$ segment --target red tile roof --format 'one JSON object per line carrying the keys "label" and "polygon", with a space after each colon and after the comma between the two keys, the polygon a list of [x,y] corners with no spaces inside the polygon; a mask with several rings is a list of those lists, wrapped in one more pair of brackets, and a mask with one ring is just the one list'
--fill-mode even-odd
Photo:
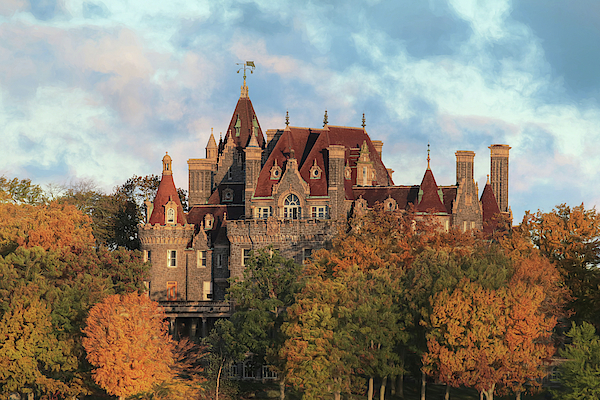
{"label": "red tile roof", "polygon": [[[240,97],[238,101],[228,128],[227,132],[225,132],[226,141],[228,132],[231,132],[234,139],[236,147],[241,148],[245,148],[248,144],[250,140],[253,128],[253,119],[256,119],[258,126],[258,131],[259,131],[257,139],[260,147],[264,149],[264,139],[263,134],[251,101],[249,98]],[[240,136],[236,136],[236,131],[235,126],[238,120],[238,116],[241,124],[240,129]]]}
{"label": "red tile roof", "polygon": [[491,186],[488,182],[485,186],[480,199],[482,205],[483,217],[483,229],[485,233],[490,234],[493,232],[496,226],[496,222],[494,219],[500,212],[499,207]]}
{"label": "red tile roof", "polygon": [[431,169],[427,168],[420,186],[422,193],[421,201],[417,204],[416,211],[423,212],[446,213],[447,209],[442,202],[438,193],[438,187],[432,172]]}
{"label": "red tile roof", "polygon": [[165,225],[165,205],[172,199],[177,205],[177,224],[186,224],[186,220],[184,215],[182,206],[171,174],[163,174],[153,204],[154,204],[152,213],[148,223],[155,224]]}
{"label": "red tile roof", "polygon": [[[278,165],[284,172],[286,161],[290,156],[290,152],[293,148],[298,163],[300,175],[310,185],[310,196],[324,196],[328,195],[329,178],[327,148],[331,145],[342,145],[346,147],[346,153],[344,164],[349,163],[352,169],[352,180],[344,180],[346,199],[354,199],[352,188],[356,181],[356,162],[358,158],[360,146],[366,141],[369,151],[370,159],[373,163],[376,175],[373,185],[389,185],[393,184],[387,170],[383,164],[379,155],[364,128],[358,128],[334,126],[327,126],[322,129],[314,129],[288,126],[282,132],[281,136],[263,167],[260,173],[254,197],[267,197],[272,195],[272,186],[278,183],[278,180],[272,180],[270,171],[276,160]],[[310,179],[310,171],[316,160],[316,164],[322,171],[322,177],[318,179]]]}

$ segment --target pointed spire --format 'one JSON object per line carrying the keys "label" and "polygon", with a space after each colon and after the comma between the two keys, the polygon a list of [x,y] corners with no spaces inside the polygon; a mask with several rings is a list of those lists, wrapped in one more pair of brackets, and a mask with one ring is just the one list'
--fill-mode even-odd
{"label": "pointed spire", "polygon": [[239,68],[237,72],[238,73],[243,69],[244,72],[243,77],[243,84],[241,88],[241,94],[240,98],[247,98],[249,97],[248,92],[248,88],[246,85],[246,70],[249,69],[252,75],[255,65],[253,61],[247,61],[243,64],[237,63],[237,65],[241,65],[243,66]]}
{"label": "pointed spire", "polygon": [[365,114],[364,112],[362,115],[362,126],[364,130],[366,126]]}
{"label": "pointed spire", "polygon": [[328,117],[327,110],[325,110],[324,118],[323,123],[324,128],[327,124],[328,126]]}
{"label": "pointed spire", "polygon": [[289,112],[290,111],[286,110],[286,114],[285,123],[286,126],[289,126]]}
{"label": "pointed spire", "polygon": [[427,170],[430,170],[430,145],[428,142],[427,157]]}

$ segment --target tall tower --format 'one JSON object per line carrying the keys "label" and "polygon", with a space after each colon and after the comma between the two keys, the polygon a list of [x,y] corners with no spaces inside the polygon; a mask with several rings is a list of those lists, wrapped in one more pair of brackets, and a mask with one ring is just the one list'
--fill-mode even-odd
{"label": "tall tower", "polygon": [[459,186],[464,178],[467,184],[469,184],[474,181],[473,177],[474,175],[473,171],[473,167],[475,154],[473,151],[458,151],[455,153],[456,159],[456,182]]}
{"label": "tall tower", "polygon": [[251,219],[253,215],[251,207],[251,200],[255,190],[260,172],[262,154],[262,150],[259,145],[256,136],[252,135],[249,144],[244,150],[246,155],[245,166],[245,209],[246,219]]}
{"label": "tall tower", "polygon": [[508,212],[508,194],[509,172],[509,154],[510,146],[501,144],[496,144],[489,146],[491,151],[491,184],[492,190],[497,200],[501,212]]}

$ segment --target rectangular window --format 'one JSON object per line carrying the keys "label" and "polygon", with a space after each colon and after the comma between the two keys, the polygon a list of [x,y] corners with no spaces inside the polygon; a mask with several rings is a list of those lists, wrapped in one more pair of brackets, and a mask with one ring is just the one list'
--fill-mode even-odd
{"label": "rectangular window", "polygon": [[149,250],[145,250],[144,253],[144,262],[151,262],[151,251]]}
{"label": "rectangular window", "polygon": [[266,219],[271,216],[271,207],[258,207],[258,218],[261,219]]}
{"label": "rectangular window", "polygon": [[242,266],[247,266],[250,259],[250,255],[251,249],[242,249]]}
{"label": "rectangular window", "polygon": [[177,265],[177,251],[173,250],[168,250],[168,267],[176,267]]}
{"label": "rectangular window", "polygon": [[471,229],[474,230],[475,228],[475,221],[471,221]]}
{"label": "rectangular window", "polygon": [[203,268],[207,266],[207,251],[198,251],[197,254],[197,266],[201,268]]}
{"label": "rectangular window", "polygon": [[243,364],[243,378],[255,378],[255,371],[254,364],[250,362],[246,361]]}
{"label": "rectangular window", "polygon": [[268,366],[263,365],[262,368],[262,378],[265,379],[277,379],[278,376],[276,372],[275,372]]}
{"label": "rectangular window", "polygon": [[327,206],[315,206],[311,207],[311,214],[312,218],[317,219],[323,219],[327,218]]}
{"label": "rectangular window", "polygon": [[308,262],[312,254],[312,249],[308,248],[304,248],[306,249],[303,249],[303,263]]}
{"label": "rectangular window", "polygon": [[212,300],[213,296],[213,286],[212,282],[208,281],[204,281],[203,284],[203,300],[207,301]]}
{"label": "rectangular window", "polygon": [[175,281],[168,281],[167,284],[167,296],[166,296],[168,301],[176,301],[177,299],[177,282]]}
{"label": "rectangular window", "polygon": [[463,232],[466,232],[467,230],[467,221],[463,221]]}
{"label": "rectangular window", "polygon": [[221,254],[217,254],[216,257],[216,267],[218,268],[222,268],[223,264],[223,255]]}

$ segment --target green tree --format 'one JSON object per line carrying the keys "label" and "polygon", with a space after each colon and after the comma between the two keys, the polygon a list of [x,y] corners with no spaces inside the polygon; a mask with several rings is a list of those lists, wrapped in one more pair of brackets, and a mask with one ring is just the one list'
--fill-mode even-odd
{"label": "green tree", "polygon": [[147,296],[132,293],[124,295],[111,295],[91,308],[84,331],[83,345],[87,353],[87,359],[95,368],[93,372],[94,381],[112,395],[117,395],[121,399],[137,393],[149,390],[155,384],[168,380],[171,376],[171,368],[173,361],[173,345],[169,336],[164,314],[156,302],[151,301]]}
{"label": "green tree", "polygon": [[561,400],[600,399],[600,339],[596,334],[595,328],[587,322],[584,322],[578,326],[573,323],[572,327],[566,335],[571,339],[571,343],[566,345],[564,349],[560,351],[560,356],[566,360],[558,366],[559,378],[562,385],[562,390],[553,391],[554,398]]}
{"label": "green tree", "polygon": [[261,365],[268,365],[276,371],[280,378],[280,396],[282,400],[285,395],[285,360],[280,357],[279,352],[285,339],[281,329],[282,325],[286,320],[286,311],[294,302],[294,297],[301,287],[299,281],[300,267],[291,260],[283,257],[276,251],[268,248],[252,252],[248,263],[244,270],[242,280],[233,281],[229,291],[229,299],[235,303],[235,312],[232,316],[231,320],[236,333],[233,338],[238,345],[244,347],[244,352],[252,355],[255,362]]}
{"label": "green tree", "polygon": [[43,189],[39,185],[33,184],[30,179],[21,179],[17,178],[9,179],[4,176],[0,176],[0,202],[4,202],[16,204],[23,204],[38,205],[46,203],[48,199]]}

